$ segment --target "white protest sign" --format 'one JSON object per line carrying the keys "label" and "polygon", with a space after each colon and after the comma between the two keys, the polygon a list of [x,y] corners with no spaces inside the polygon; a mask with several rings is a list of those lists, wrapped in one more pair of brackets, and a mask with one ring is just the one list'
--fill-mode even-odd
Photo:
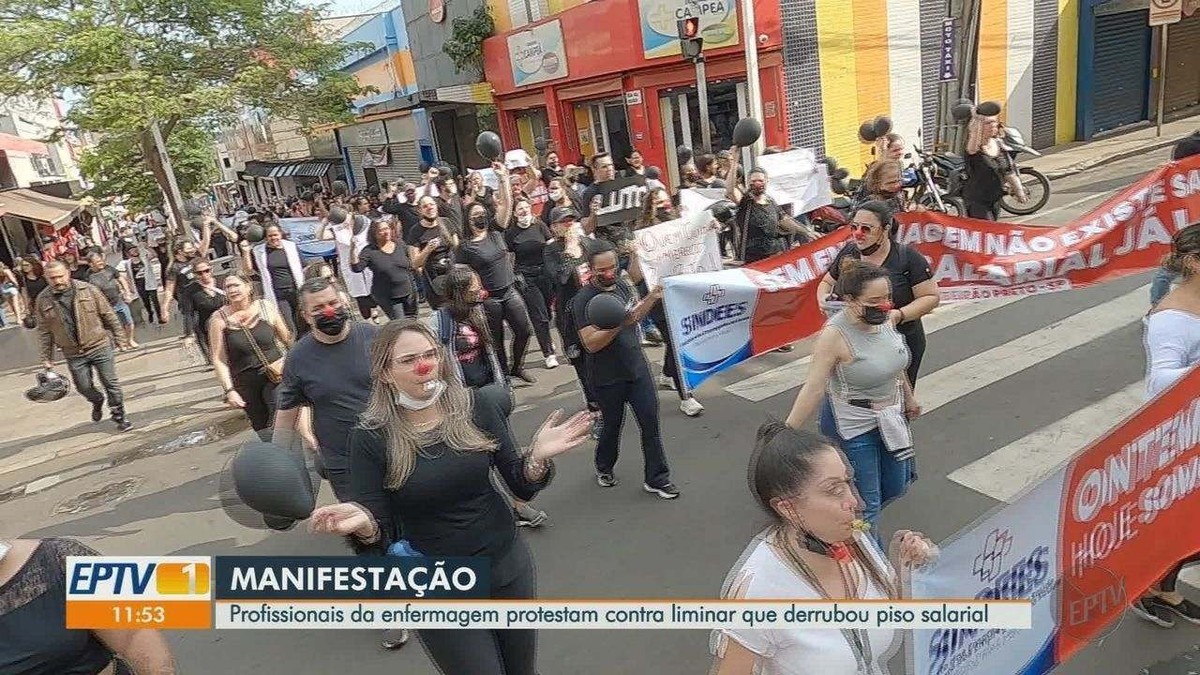
{"label": "white protest sign", "polygon": [[685,217],[697,212],[704,210],[718,201],[725,199],[727,193],[722,189],[701,189],[691,188],[680,190],[679,210],[681,215]]}
{"label": "white protest sign", "polygon": [[719,226],[715,224],[710,213],[702,211],[689,216],[639,230],[635,233],[643,274],[647,285],[652,288],[664,278],[679,274],[717,271],[723,268],[717,236]]}
{"label": "white protest sign", "polygon": [[481,176],[484,185],[494,190],[499,190],[500,185],[498,176],[492,167],[476,170],[472,173],[477,173]]}
{"label": "white protest sign", "polygon": [[792,214],[802,214],[833,202],[826,165],[816,162],[814,153],[807,149],[797,149],[786,152],[759,156],[758,163],[767,173],[769,178],[767,191],[769,196],[781,205],[792,205]]}

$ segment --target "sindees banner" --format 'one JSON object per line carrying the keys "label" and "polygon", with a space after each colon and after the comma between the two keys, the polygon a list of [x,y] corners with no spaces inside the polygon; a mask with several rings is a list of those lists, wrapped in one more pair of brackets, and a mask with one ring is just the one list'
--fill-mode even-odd
{"label": "sindees banner", "polygon": [[[1156,268],[1169,251],[1172,235],[1192,223],[1200,222],[1200,156],[1162,166],[1112,197],[1091,212],[1057,228],[1006,224],[962,218],[931,212],[900,213],[897,240],[916,248],[928,259],[943,302],[1041,294],[1084,287]],[[825,323],[816,298],[817,286],[840,249],[850,240],[846,227],[816,241],[740,268],[706,274],[674,276],[664,281],[664,300],[683,379],[693,389],[707,378],[742,361],[814,334]]]}

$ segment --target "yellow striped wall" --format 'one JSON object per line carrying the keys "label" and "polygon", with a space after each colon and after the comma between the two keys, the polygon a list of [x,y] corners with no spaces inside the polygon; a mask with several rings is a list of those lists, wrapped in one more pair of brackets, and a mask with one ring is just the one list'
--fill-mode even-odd
{"label": "yellow striped wall", "polygon": [[1057,53],[1056,112],[1056,143],[1065,143],[1075,140],[1076,123],[1078,52],[1078,33],[1080,5],[1082,0],[1059,0],[1059,13]]}

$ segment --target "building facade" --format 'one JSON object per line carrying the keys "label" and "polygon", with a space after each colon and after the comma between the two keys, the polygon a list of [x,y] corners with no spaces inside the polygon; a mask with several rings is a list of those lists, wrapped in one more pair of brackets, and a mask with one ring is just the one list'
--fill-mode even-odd
{"label": "building facade", "polygon": [[[1044,148],[1147,122],[1154,117],[1159,85],[1164,86],[1167,118],[1195,112],[1200,101],[1200,0],[1185,0],[1183,20],[1169,29],[1165,78],[1158,70],[1160,32],[1147,26],[1150,0],[974,0],[980,28],[972,67],[962,68],[963,21],[949,18],[964,2],[943,0],[783,0],[754,4],[766,144],[808,147],[837,159],[856,176],[871,159],[871,147],[858,141],[860,123],[886,114],[909,143],[931,147],[938,136],[939,112],[959,78],[969,73],[975,100],[1000,101],[1004,122],[1021,130],[1035,147]],[[733,121],[746,114],[744,44],[736,3],[663,0],[611,0],[601,3],[578,0],[488,0],[498,32],[485,43],[486,72],[494,90],[505,147],[523,147],[532,154],[541,146],[558,149],[564,161],[576,161],[603,150],[619,156],[633,146],[677,181],[676,146],[700,146],[695,71],[679,57],[676,20],[697,13],[706,38],[710,117],[716,150],[726,146]]]}
{"label": "building facade", "polygon": [[13,97],[0,102],[0,188],[25,187],[80,181],[78,161],[84,143],[76,134],[68,133],[58,142],[48,143],[44,141],[62,125],[62,103],[55,100],[38,100],[21,97]]}
{"label": "building facade", "polygon": [[543,4],[531,2],[492,3],[499,34],[485,41],[486,72],[494,90],[501,136],[508,148],[522,147],[533,156],[544,147],[557,151],[563,163],[579,163],[597,152],[611,152],[619,169],[632,149],[640,151],[648,165],[658,166],[677,184],[679,173],[676,148],[683,145],[701,151],[700,111],[695,67],[681,57],[677,36],[677,20],[698,15],[705,45],[709,116],[714,150],[730,147],[733,124],[748,111],[743,43],[746,38],[757,44],[766,144],[786,144],[787,125],[782,35],[778,3],[756,3],[756,34],[742,35],[736,1],[718,0],[687,5],[669,0],[611,0],[602,3],[565,0]]}

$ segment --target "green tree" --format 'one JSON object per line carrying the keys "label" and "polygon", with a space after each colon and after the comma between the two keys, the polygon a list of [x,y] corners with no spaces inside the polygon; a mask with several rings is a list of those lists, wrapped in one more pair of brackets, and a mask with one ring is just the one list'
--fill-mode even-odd
{"label": "green tree", "polygon": [[[172,194],[155,146],[152,130],[156,124],[169,147],[175,134],[230,123],[246,109],[258,109],[276,117],[295,120],[303,127],[351,119],[349,101],[365,92],[350,75],[337,70],[358,47],[338,41],[321,28],[317,12],[293,0],[0,0],[0,64],[0,95],[62,96],[66,92],[74,102],[66,122],[114,141],[94,160],[112,176],[125,175],[114,168],[118,148],[126,148],[128,160],[142,163],[166,195]],[[167,200],[177,222],[183,222],[179,205]]]}
{"label": "green tree", "polygon": [[[118,195],[128,195],[126,206],[141,209],[162,203],[163,193],[154,176],[145,163],[140,138],[132,134],[114,134],[102,137],[97,143],[86,148],[80,159],[80,169],[94,185],[87,193],[98,199]],[[203,190],[217,175],[212,144],[212,135],[190,123],[185,122],[177,125],[165,143],[180,191],[184,195],[193,194]]]}

